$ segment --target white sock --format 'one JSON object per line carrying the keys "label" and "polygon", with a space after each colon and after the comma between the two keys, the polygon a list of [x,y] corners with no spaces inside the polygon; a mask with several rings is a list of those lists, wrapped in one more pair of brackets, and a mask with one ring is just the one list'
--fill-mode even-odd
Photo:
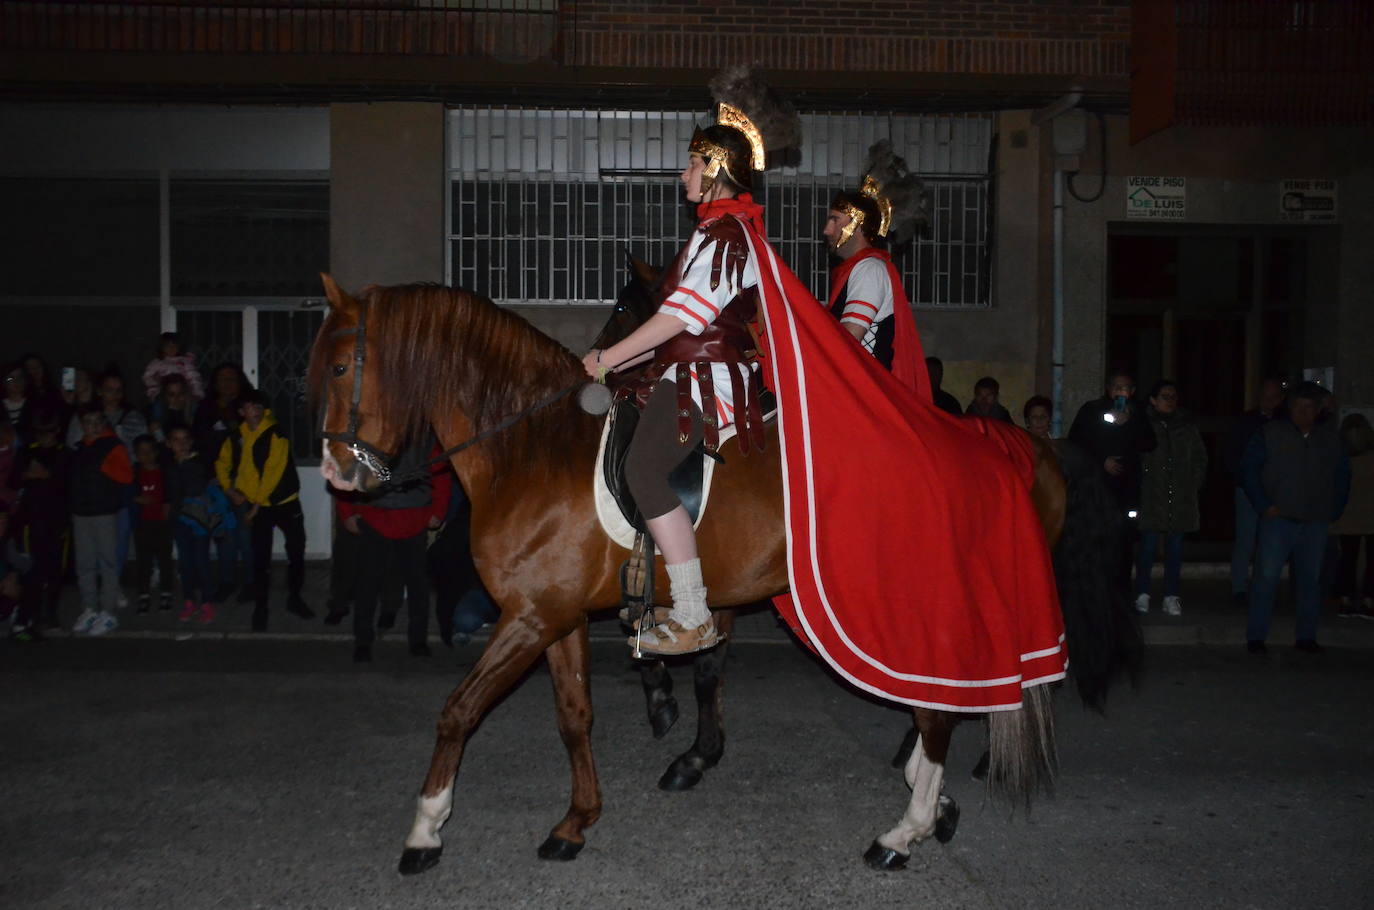
{"label": "white sock", "polygon": [[685,628],[692,629],[705,623],[710,619],[710,611],[706,601],[707,592],[702,575],[700,559],[696,558],[686,562],[666,566],[670,581],[670,592],[673,602],[670,618]]}

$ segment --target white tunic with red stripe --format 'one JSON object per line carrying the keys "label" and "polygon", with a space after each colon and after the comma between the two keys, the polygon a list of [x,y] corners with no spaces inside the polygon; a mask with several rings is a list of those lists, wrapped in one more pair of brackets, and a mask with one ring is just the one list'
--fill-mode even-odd
{"label": "white tunic with red stripe", "polygon": [[[658,312],[674,316],[682,321],[688,334],[699,335],[742,290],[755,287],[758,282],[757,269],[751,256],[746,263],[741,283],[737,288],[733,283],[734,276],[729,269],[721,269],[718,286],[713,290],[710,286],[712,263],[716,241],[710,239],[699,226],[689,240],[682,274],[677,287],[671,290]],[[712,363],[714,391],[720,427],[734,423],[733,386],[729,374],[732,364]],[[701,403],[695,364],[688,366],[693,380],[691,392],[693,400],[700,409]],[[733,364],[748,385],[748,364]],[[674,381],[676,367],[670,367],[663,376],[663,381]]]}
{"label": "white tunic with red stripe", "polygon": [[884,261],[876,258],[869,258],[856,263],[848,276],[846,288],[847,298],[840,320],[842,324],[861,326],[865,331],[860,341],[865,350],[872,355],[875,350],[878,324],[893,316],[894,308],[892,287],[887,265]]}

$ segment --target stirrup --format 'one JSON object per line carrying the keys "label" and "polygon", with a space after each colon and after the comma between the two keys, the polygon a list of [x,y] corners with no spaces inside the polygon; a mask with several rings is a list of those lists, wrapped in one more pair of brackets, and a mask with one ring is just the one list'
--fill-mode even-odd
{"label": "stirrup", "polygon": [[[631,631],[639,631],[645,614],[650,611],[642,606],[627,606],[620,609],[618,613],[618,618],[622,625]],[[667,622],[671,612],[671,607],[661,606],[652,607],[651,615],[645,629]]]}
{"label": "stirrup", "polygon": [[637,659],[690,654],[714,648],[723,641],[712,618],[692,629],[687,629],[674,620],[651,627],[627,638],[627,644],[631,647],[633,656]]}

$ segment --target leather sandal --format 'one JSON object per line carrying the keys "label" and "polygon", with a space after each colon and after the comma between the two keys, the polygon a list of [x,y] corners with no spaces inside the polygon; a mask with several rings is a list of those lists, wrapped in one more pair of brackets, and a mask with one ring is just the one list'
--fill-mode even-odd
{"label": "leather sandal", "polygon": [[633,651],[638,645],[637,653],[658,656],[670,656],[694,653],[712,648],[719,644],[722,640],[718,634],[713,619],[692,629],[686,629],[673,619],[644,631],[638,636],[627,637],[627,643]]}
{"label": "leather sandal", "polygon": [[[618,613],[618,617],[622,625],[633,631],[638,631],[641,619],[631,620],[632,608],[623,606]],[[662,606],[654,606],[652,614],[654,624],[660,624],[668,622],[672,607]]]}

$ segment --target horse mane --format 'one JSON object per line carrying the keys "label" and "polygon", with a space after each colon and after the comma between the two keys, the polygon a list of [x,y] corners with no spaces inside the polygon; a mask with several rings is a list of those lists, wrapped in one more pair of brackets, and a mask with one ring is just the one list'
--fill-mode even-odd
{"label": "horse mane", "polygon": [[[582,365],[572,353],[521,318],[473,292],[429,283],[397,286],[369,286],[360,295],[367,308],[367,350],[364,370],[376,388],[376,406],[401,433],[403,442],[420,438],[430,427],[430,415],[460,411],[470,419],[474,436],[584,377]],[[567,460],[548,458],[545,453],[595,447],[599,424],[576,407],[574,395],[532,414],[475,447],[491,464],[494,480],[511,467],[528,464],[547,467]],[[323,390],[329,369],[318,343],[310,361],[308,379],[311,390]],[[327,338],[340,327],[333,311],[320,329],[319,339]]]}

